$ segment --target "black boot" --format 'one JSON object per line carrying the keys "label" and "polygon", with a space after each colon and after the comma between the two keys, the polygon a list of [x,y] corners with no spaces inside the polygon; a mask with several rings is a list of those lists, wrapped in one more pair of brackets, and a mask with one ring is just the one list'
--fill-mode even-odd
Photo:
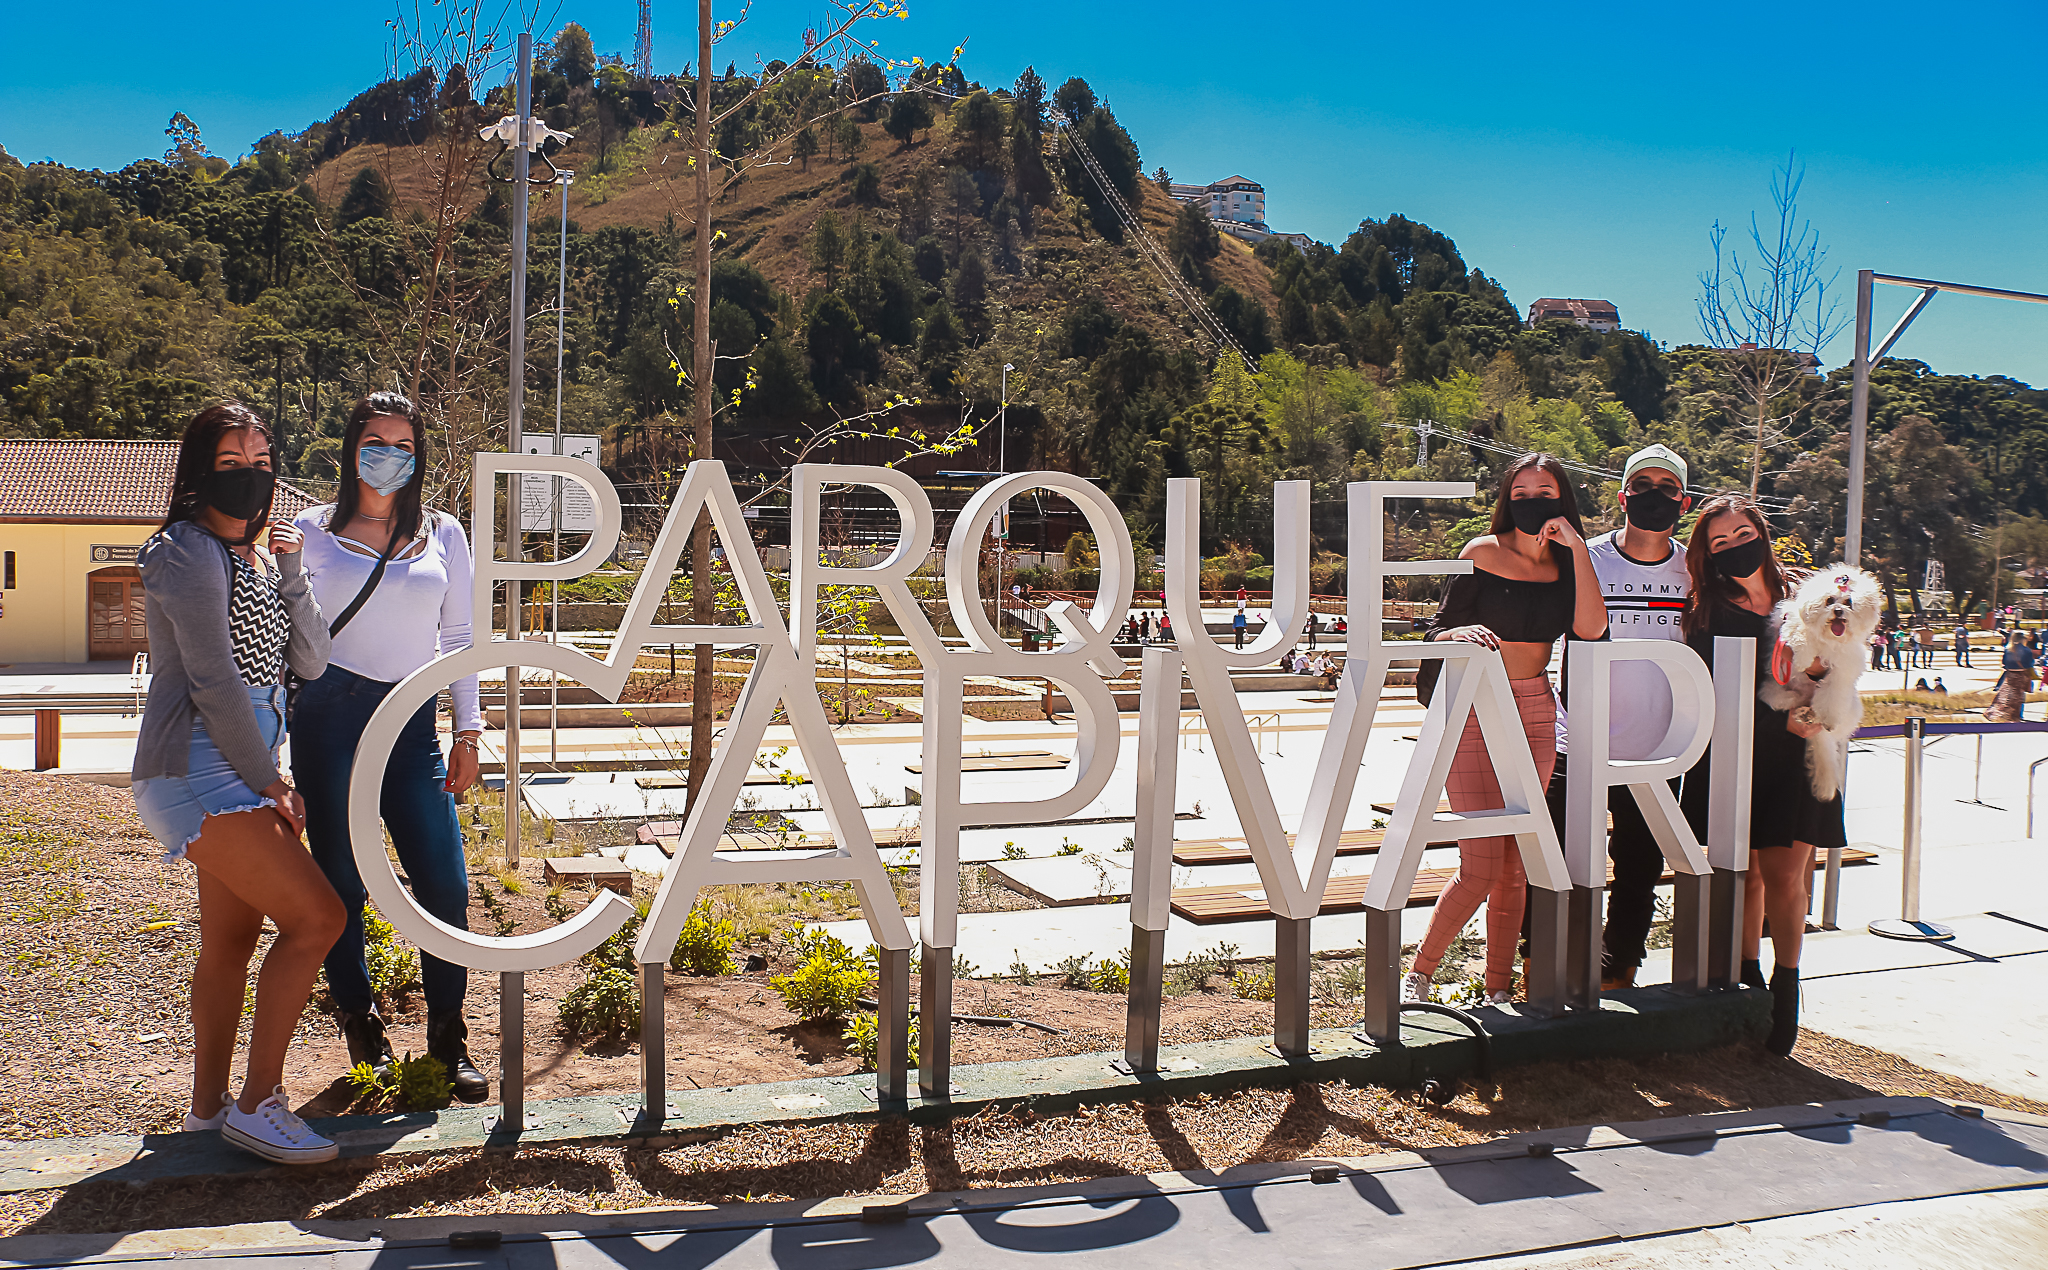
{"label": "black boot", "polygon": [[472,1063],[466,1047],[467,1029],[464,1017],[459,1012],[443,1016],[430,1016],[428,1024],[428,1053],[442,1062],[446,1069],[454,1098],[465,1103],[477,1103],[486,1099],[489,1091],[488,1081]]}
{"label": "black boot", "polygon": [[1739,979],[1742,984],[1761,990],[1767,988],[1767,982],[1761,967],[1760,959],[1743,959]]}
{"label": "black boot", "polygon": [[383,1075],[393,1060],[393,1053],[386,1037],[383,1021],[373,1007],[364,1014],[341,1013],[339,1020],[340,1032],[346,1042],[351,1066],[368,1063],[379,1076]]}
{"label": "black boot", "polygon": [[1797,967],[1780,967],[1774,968],[1769,987],[1772,997],[1772,1027],[1764,1047],[1770,1052],[1781,1057],[1790,1056],[1797,1039],[1799,1004],[1799,973]]}

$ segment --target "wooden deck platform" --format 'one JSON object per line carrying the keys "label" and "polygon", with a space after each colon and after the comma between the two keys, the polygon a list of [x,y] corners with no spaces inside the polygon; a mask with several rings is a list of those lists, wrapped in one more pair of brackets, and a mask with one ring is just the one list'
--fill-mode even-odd
{"label": "wooden deck platform", "polygon": [[[1271,918],[1263,887],[1253,885],[1176,888],[1171,893],[1171,912],[1188,921],[1204,925]],[[1331,915],[1364,912],[1363,897],[1371,874],[1330,878],[1318,915]],[[1412,907],[1436,903],[1456,872],[1451,869],[1423,869],[1418,871],[1406,906]],[[1875,852],[1849,847],[1842,852],[1844,865],[1867,863],[1877,859]],[[1674,875],[1667,865],[1661,881],[1670,882]],[[1816,858],[1816,869],[1823,867],[1824,859]],[[1611,862],[1607,877],[1612,880]]]}

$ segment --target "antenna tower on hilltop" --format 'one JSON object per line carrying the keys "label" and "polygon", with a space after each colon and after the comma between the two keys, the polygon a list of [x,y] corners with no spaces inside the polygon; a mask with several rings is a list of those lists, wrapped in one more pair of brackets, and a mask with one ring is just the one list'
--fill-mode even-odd
{"label": "antenna tower on hilltop", "polygon": [[638,0],[638,29],[635,48],[634,75],[637,82],[644,83],[652,79],[651,0]]}

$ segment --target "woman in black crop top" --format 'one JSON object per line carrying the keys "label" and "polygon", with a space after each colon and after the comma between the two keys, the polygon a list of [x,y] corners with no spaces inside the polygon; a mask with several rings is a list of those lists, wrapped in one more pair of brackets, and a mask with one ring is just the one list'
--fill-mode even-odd
{"label": "woman in black crop top", "polygon": [[[1846,845],[1842,796],[1823,803],[1812,792],[1805,761],[1804,740],[1817,729],[1759,701],[1755,704],[1751,777],[1750,862],[1745,878],[1742,980],[1758,988],[1765,985],[1760,963],[1762,925],[1769,916],[1776,964],[1768,984],[1773,1000],[1773,1027],[1765,1047],[1782,1056],[1790,1054],[1797,1037],[1798,971],[1816,847]],[[1716,636],[1756,639],[1758,681],[1771,673],[1772,649],[1763,646],[1769,613],[1792,589],[1770,550],[1767,525],[1754,504],[1730,495],[1704,504],[1686,552],[1692,592],[1683,623],[1689,645],[1712,667]],[[1710,750],[1686,776],[1681,803],[1697,834],[1705,840],[1713,755]]]}
{"label": "woman in black crop top", "polygon": [[[1583,535],[1574,491],[1567,472],[1555,457],[1539,451],[1511,462],[1499,485],[1490,534],[1471,540],[1460,555],[1474,564],[1472,574],[1452,577],[1426,639],[1470,641],[1500,651],[1538,773],[1539,785],[1548,782],[1555,758],[1555,698],[1546,672],[1554,641],[1568,631],[1583,639],[1601,639],[1607,628],[1604,602]],[[1526,901],[1525,873],[1513,836],[1460,840],[1460,869],[1439,900],[1402,991],[1405,1000],[1428,1000],[1431,982],[1451,939],[1461,931],[1483,900],[1487,906],[1487,1000],[1496,1004],[1512,1000],[1513,961]],[[1467,718],[1445,790],[1454,810],[1491,810],[1503,806],[1499,785],[1475,719]]]}

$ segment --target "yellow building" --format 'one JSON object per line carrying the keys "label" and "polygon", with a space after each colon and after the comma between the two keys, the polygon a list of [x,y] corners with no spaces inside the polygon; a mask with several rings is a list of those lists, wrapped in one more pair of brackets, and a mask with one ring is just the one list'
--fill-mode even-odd
{"label": "yellow building", "polygon": [[[0,664],[127,660],[147,648],[141,583],[134,562],[139,545],[160,525],[167,507],[178,447],[176,441],[0,440]],[[289,517],[315,501],[301,491],[280,481],[272,513]]]}

